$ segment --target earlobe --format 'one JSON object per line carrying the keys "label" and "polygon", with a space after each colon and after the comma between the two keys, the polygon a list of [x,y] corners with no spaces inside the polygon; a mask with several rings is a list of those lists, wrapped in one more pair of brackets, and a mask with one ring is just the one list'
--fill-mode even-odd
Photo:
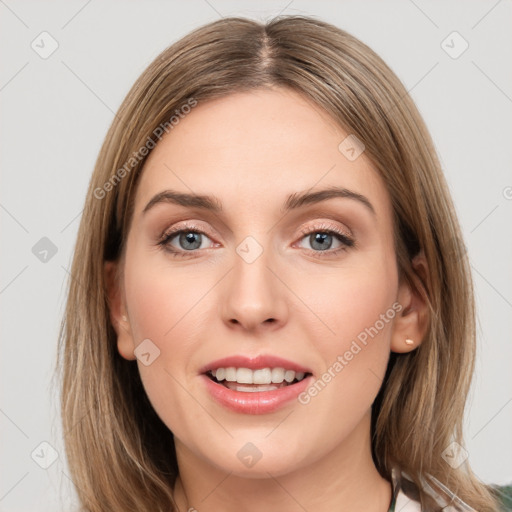
{"label": "earlobe", "polygon": [[131,331],[130,325],[120,287],[116,277],[117,267],[117,263],[109,261],[104,263],[105,278],[109,308],[109,312],[111,323],[117,335],[117,346],[119,354],[124,358],[128,360],[135,360],[134,350],[135,348]]}
{"label": "earlobe", "polygon": [[412,260],[412,266],[415,273],[414,283],[410,283],[405,280],[399,285],[398,301],[401,305],[402,309],[396,319],[394,324],[391,342],[391,351],[398,353],[407,353],[417,348],[422,342],[427,332],[429,321],[429,313],[427,299],[427,291],[423,283],[427,282],[428,270],[426,259],[422,252]]}

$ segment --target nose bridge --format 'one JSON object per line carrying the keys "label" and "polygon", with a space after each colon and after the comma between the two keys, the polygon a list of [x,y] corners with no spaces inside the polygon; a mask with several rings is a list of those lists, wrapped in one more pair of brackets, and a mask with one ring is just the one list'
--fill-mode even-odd
{"label": "nose bridge", "polygon": [[233,259],[233,269],[225,286],[223,301],[223,315],[226,322],[241,324],[247,328],[253,328],[265,322],[270,323],[282,323],[285,319],[286,310],[282,287],[274,274],[276,259],[272,253],[272,244],[269,237],[263,235],[259,237],[248,235],[235,248]]}

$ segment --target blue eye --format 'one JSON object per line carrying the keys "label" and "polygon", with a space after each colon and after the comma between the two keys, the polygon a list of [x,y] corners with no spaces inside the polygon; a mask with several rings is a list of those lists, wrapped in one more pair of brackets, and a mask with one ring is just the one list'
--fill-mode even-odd
{"label": "blue eye", "polygon": [[[336,228],[321,226],[307,230],[303,230],[301,240],[308,239],[311,248],[304,248],[316,256],[323,257],[332,257],[343,251],[355,246],[355,241],[346,234]],[[213,246],[210,244],[203,247],[203,243],[210,239],[204,232],[197,228],[192,226],[188,228],[176,229],[166,233],[160,238],[158,245],[163,246],[166,251],[174,257],[185,257],[192,256],[200,249],[204,249]],[[171,243],[177,239],[177,246]],[[337,242],[339,247],[331,248]]]}
{"label": "blue eye", "polygon": [[[196,250],[202,248],[203,237],[209,239],[203,232],[187,229],[183,229],[169,233],[168,233],[160,243],[165,246],[167,250],[173,254],[178,255],[182,252],[191,252]],[[178,242],[178,249],[172,246],[171,243],[176,238]]]}
{"label": "blue eye", "polygon": [[335,239],[334,235],[326,232],[316,232],[308,235],[310,244],[313,249],[322,251],[331,249],[333,242]]}
{"label": "blue eye", "polygon": [[[332,256],[337,254],[341,251],[344,251],[355,245],[355,241],[340,231],[333,229],[319,229],[317,228],[302,232],[304,236],[303,239],[308,239],[309,242],[312,249],[308,249],[321,256]],[[332,249],[333,241],[337,241],[339,245],[337,248]]]}

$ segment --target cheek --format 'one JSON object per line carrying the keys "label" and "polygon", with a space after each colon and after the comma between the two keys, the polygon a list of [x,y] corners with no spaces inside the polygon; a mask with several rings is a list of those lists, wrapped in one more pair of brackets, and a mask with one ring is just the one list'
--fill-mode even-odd
{"label": "cheek", "polygon": [[190,340],[194,339],[192,329],[199,323],[197,316],[201,308],[196,307],[201,300],[209,286],[207,275],[182,267],[172,269],[172,256],[166,256],[152,248],[144,250],[144,241],[135,242],[126,260],[125,286],[132,329],[136,337],[135,344],[146,338],[153,340],[161,350],[171,345],[173,350],[186,350]]}
{"label": "cheek", "polygon": [[[322,352],[331,355],[342,348],[352,340],[359,338],[364,341],[364,333],[376,325],[379,338],[389,338],[393,318],[395,317],[395,311],[392,306],[397,297],[398,281],[395,265],[386,264],[381,256],[377,258],[368,258],[364,264],[345,269],[331,276],[316,277],[308,279],[304,286],[302,294],[308,297],[307,302],[325,324],[324,335],[318,337],[316,341],[322,348]],[[383,320],[380,315],[386,315]]]}
{"label": "cheek", "polygon": [[[301,403],[306,406],[311,417],[322,417],[343,418],[345,427],[349,429],[370,407],[381,386],[389,358],[392,327],[396,316],[397,276],[396,267],[391,264],[386,264],[382,257],[368,260],[365,265],[357,268],[351,268],[337,274],[336,279],[325,280],[322,293],[316,293],[313,298],[320,317],[332,332],[328,336],[316,337],[315,349],[321,356],[323,368],[313,384],[302,396]],[[333,437],[337,434],[341,424],[332,424]],[[316,280],[317,286],[323,281]]]}
{"label": "cheek", "polygon": [[[397,281],[395,267],[381,254],[361,259],[357,264],[330,270],[322,274],[299,273],[295,267],[282,274],[300,300],[294,308],[295,295],[281,297],[288,302],[287,323],[284,328],[303,333],[297,348],[301,354],[314,356],[318,385],[299,407],[300,424],[308,420],[311,438],[329,439],[332,444],[349,433],[369,409],[380,387],[388,359],[391,327],[390,314],[385,322],[380,318],[390,310],[396,297]],[[169,262],[162,258],[156,258],[134,248],[126,262],[125,288],[135,345],[148,338],[158,347],[160,355],[149,367],[138,363],[142,381],[152,405],[165,424],[180,438],[187,439],[195,429],[190,426],[204,424],[204,411],[189,395],[183,385],[191,382],[201,342],[212,329],[222,329],[215,286],[220,277],[213,271],[198,272],[183,266],[172,272]],[[221,339],[222,330],[214,338]],[[342,418],[341,424],[332,418]]]}
{"label": "cheek", "polygon": [[134,344],[138,345],[144,340],[152,340],[150,345],[158,356],[147,366],[138,361],[139,372],[148,396],[155,409],[165,423],[170,427],[168,419],[164,417],[166,409],[176,411],[181,401],[187,401],[181,395],[183,390],[180,384],[186,381],[189,371],[189,365],[197,348],[194,344],[195,336],[194,329],[201,323],[197,317],[199,308],[194,307],[204,294],[204,278],[201,286],[199,277],[192,277],[185,272],[171,272],[156,260],[134,250],[126,262],[125,289]]}

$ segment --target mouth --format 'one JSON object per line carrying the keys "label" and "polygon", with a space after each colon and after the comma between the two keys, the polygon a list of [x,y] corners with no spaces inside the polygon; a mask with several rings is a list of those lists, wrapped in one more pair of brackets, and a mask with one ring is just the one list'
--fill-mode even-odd
{"label": "mouth", "polygon": [[275,356],[261,354],[252,358],[242,355],[236,355],[217,360],[202,367],[200,371],[207,392],[212,399],[221,406],[239,414],[267,414],[297,403],[297,396],[307,388],[313,380],[312,371],[307,367],[286,359]]}
{"label": "mouth", "polygon": [[210,380],[227,388],[233,391],[242,392],[265,392],[274,391],[286,387],[295,385],[311,375],[311,372],[297,371],[280,367],[269,367],[257,369],[253,369],[242,367],[220,367],[213,370],[208,370],[205,374]]}

